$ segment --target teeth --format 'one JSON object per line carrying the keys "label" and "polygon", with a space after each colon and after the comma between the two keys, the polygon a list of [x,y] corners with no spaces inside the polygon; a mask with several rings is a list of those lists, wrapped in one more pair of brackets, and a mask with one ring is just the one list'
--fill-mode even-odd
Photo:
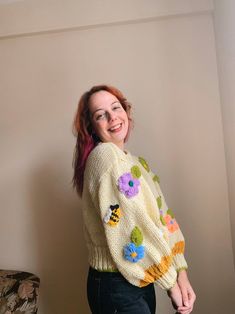
{"label": "teeth", "polygon": [[120,124],[119,124],[115,126],[109,129],[112,130],[110,131],[117,129],[122,125]]}

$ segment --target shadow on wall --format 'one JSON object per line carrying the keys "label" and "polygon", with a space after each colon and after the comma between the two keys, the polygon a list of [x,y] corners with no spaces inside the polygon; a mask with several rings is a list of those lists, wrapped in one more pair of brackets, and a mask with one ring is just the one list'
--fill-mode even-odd
{"label": "shadow on wall", "polygon": [[87,255],[83,236],[81,210],[81,202],[72,188],[71,181],[71,174],[65,173],[72,161],[67,164],[63,154],[57,153],[55,155],[42,159],[40,163],[33,171],[30,177],[30,205],[34,215],[35,227],[35,237],[38,250],[37,264],[38,273],[41,279],[41,286],[39,314],[89,313],[86,296]]}

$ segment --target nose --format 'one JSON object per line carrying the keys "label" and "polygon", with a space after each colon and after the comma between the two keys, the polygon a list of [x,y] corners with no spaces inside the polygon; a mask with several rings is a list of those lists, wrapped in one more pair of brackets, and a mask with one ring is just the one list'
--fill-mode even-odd
{"label": "nose", "polygon": [[108,120],[111,121],[112,121],[116,120],[117,116],[116,118],[116,113],[112,111],[108,113]]}

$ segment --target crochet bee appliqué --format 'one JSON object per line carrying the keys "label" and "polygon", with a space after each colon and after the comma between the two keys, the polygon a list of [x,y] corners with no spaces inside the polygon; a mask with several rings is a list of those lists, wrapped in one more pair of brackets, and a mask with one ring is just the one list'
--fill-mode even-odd
{"label": "crochet bee appliqu\u00e9", "polygon": [[114,205],[110,205],[110,207],[106,213],[103,220],[105,220],[103,221],[111,226],[116,226],[118,223],[122,214],[121,210],[118,204]]}

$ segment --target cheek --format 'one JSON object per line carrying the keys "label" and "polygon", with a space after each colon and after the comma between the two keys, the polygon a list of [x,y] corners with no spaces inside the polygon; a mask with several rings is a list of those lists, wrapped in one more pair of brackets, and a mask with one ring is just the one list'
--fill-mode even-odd
{"label": "cheek", "polygon": [[106,129],[106,125],[104,121],[103,124],[101,121],[100,123],[94,126],[94,129],[95,131],[98,135],[104,133]]}
{"label": "cheek", "polygon": [[124,118],[125,122],[127,129],[129,125],[129,121],[126,113]]}

